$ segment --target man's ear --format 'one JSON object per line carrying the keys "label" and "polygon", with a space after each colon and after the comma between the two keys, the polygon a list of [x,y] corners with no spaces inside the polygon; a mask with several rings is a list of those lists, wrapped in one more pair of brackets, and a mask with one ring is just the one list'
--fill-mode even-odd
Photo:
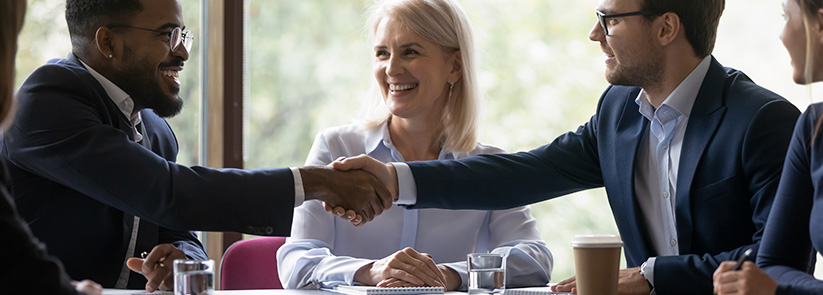
{"label": "man's ear", "polygon": [[661,46],[666,46],[674,42],[682,30],[682,26],[678,15],[671,12],[667,12],[657,18],[656,22],[660,22],[660,27],[657,33],[656,37]]}
{"label": "man's ear", "polygon": [[116,56],[116,49],[115,43],[117,42],[116,37],[113,31],[106,27],[101,27],[96,31],[95,38],[95,43],[97,50],[103,57],[107,59],[111,59]]}
{"label": "man's ear", "polygon": [[463,74],[463,70],[462,57],[461,51],[458,51],[453,54],[451,58],[452,58],[452,68],[449,74],[449,82],[455,83],[461,79]]}
{"label": "man's ear", "polygon": [[823,44],[823,7],[817,11],[817,12],[813,17],[809,19],[809,25],[811,31],[812,29],[811,35],[816,37],[819,44]]}

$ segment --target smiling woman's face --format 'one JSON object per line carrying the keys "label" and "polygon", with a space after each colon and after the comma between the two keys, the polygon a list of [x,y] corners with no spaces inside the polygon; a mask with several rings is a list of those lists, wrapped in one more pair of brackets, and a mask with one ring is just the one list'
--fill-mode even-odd
{"label": "smiling woman's face", "polygon": [[796,0],[785,0],[783,4],[785,23],[783,30],[780,36],[782,42],[789,54],[791,59],[791,63],[793,67],[793,80],[799,84],[806,84],[807,80],[805,76],[806,58],[807,43],[806,38],[806,32],[803,17],[803,13],[799,5]]}
{"label": "smiling woman's face", "polygon": [[375,78],[380,87],[385,102],[392,115],[404,118],[410,118],[424,116],[433,117],[439,119],[439,115],[435,115],[443,108],[448,97],[449,83],[457,54],[446,54],[440,46],[423,38],[392,17],[385,17],[379,24],[375,33],[374,58],[374,72]]}

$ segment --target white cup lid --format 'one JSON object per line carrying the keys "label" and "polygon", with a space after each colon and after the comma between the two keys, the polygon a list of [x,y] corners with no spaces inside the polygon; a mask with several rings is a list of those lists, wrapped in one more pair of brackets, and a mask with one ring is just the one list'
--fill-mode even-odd
{"label": "white cup lid", "polygon": [[575,235],[575,236],[571,244],[572,247],[589,248],[603,248],[618,247],[622,247],[623,244],[619,236],[615,235],[609,235],[599,234],[597,235]]}

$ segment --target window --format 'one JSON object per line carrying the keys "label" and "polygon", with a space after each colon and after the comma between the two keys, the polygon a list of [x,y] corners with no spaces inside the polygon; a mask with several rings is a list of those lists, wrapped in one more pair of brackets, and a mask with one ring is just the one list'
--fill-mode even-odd
{"label": "window", "polygon": [[[24,26],[19,38],[16,65],[16,87],[20,86],[30,73],[53,58],[66,58],[71,51],[71,45],[65,18],[65,0],[29,0],[26,15]],[[195,42],[189,59],[185,64],[185,68],[180,74],[181,86],[180,95],[185,101],[183,110],[176,116],[168,120],[178,140],[179,146],[179,152],[177,162],[184,165],[197,165],[199,155],[200,97],[200,51],[198,41],[199,37],[202,33],[200,29],[200,0],[182,0],[182,6],[187,28],[194,32]]]}
{"label": "window", "polygon": [[[311,0],[295,1],[248,0],[247,44],[248,98],[246,127],[245,168],[302,166],[315,135],[324,128],[346,124],[355,118],[363,96],[372,80],[370,47],[365,38],[365,8],[373,2],[366,0],[334,1]],[[462,0],[464,7],[474,25],[480,64],[480,78],[486,101],[480,141],[512,152],[531,149],[547,143],[563,132],[574,130],[594,113],[597,100],[607,85],[603,77],[603,56],[596,44],[588,40],[588,32],[596,23],[594,12],[597,1]],[[806,87],[794,85],[788,56],[777,37],[783,26],[780,5],[770,0],[727,1],[714,54],[723,65],[743,70],[757,83],[786,97],[802,110],[812,99]],[[570,243],[574,233],[617,233],[603,189],[598,189],[532,205],[540,229],[556,260],[552,283],[574,275]],[[16,85],[20,85],[33,70],[51,58],[64,58],[71,50],[63,14],[65,0],[30,0],[24,29],[19,42]],[[195,32],[195,45],[182,76],[181,96],[187,101],[182,113],[169,121],[180,141],[179,164],[196,165],[199,157],[200,91],[201,39],[207,33],[200,29],[200,0],[183,0],[185,24]]]}

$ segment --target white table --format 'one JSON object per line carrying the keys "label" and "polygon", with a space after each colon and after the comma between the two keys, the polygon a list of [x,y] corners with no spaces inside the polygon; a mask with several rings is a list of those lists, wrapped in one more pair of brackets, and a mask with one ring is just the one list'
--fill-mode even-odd
{"label": "white table", "polygon": [[[316,290],[291,290],[277,289],[275,290],[219,290],[215,291],[215,295],[339,295],[340,293],[330,291]],[[161,293],[157,292],[153,293],[146,293],[145,290],[133,290],[111,289],[104,289],[103,295],[127,295],[138,294],[142,295],[151,294],[172,294],[170,293]],[[468,293],[462,292],[447,292],[443,295],[465,295]]]}
{"label": "white table", "polygon": [[[219,290],[215,291],[215,295],[329,295],[338,294],[340,293],[318,290],[286,290],[280,289],[278,290]],[[127,295],[138,294],[142,295],[149,294],[171,294],[173,293],[156,292],[152,293],[148,293],[143,290],[133,290],[111,289],[104,289],[103,295]]]}

